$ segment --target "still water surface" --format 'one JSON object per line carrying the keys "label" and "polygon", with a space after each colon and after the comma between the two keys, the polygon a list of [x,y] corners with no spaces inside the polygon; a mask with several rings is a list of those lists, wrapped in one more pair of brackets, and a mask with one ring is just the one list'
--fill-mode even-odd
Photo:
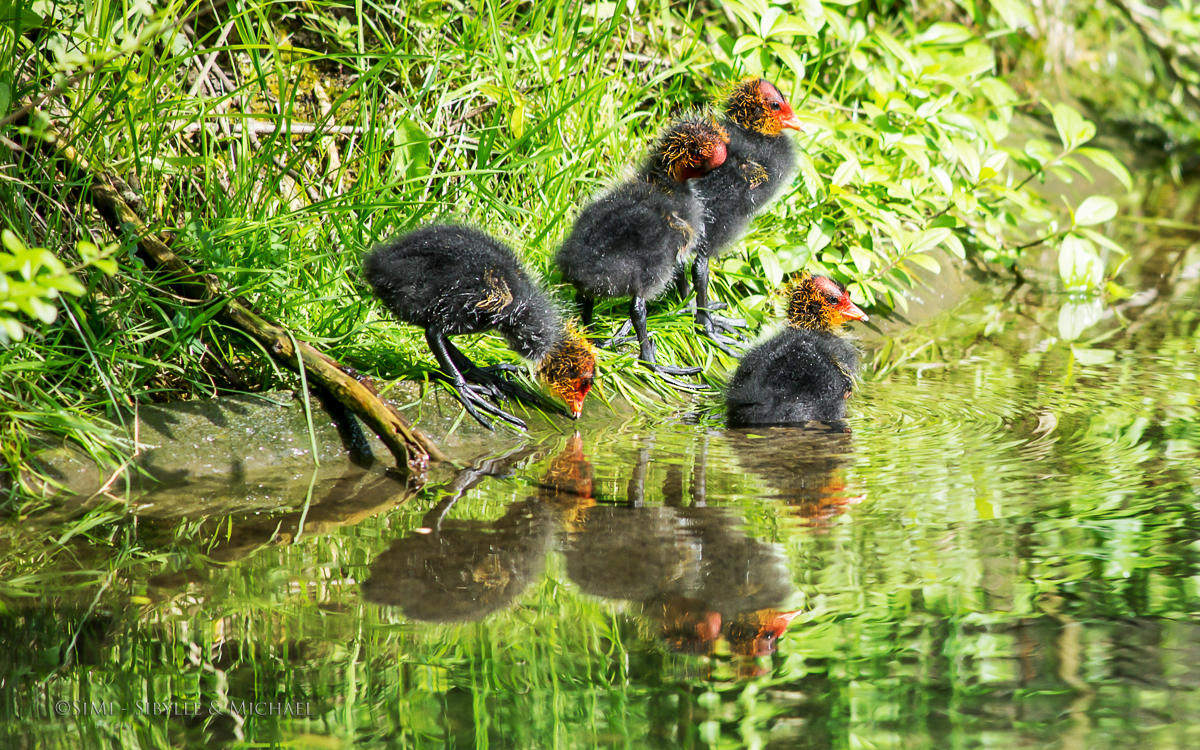
{"label": "still water surface", "polygon": [[[1029,290],[980,292],[930,324],[864,344],[868,371],[845,428],[725,430],[716,404],[702,400],[678,413],[590,423],[577,435],[547,433],[411,497],[389,476],[362,475],[313,508],[300,541],[289,544],[297,515],[132,522],[76,535],[49,569],[6,551],[12,575],[36,570],[35,597],[10,597],[0,621],[0,715],[11,746],[213,746],[230,742],[323,747],[1067,748],[1200,748],[1200,454],[1200,334],[1196,280],[1105,309]],[[227,708],[245,701],[300,705],[312,716],[231,716]],[[109,715],[57,715],[61,700],[101,703]],[[171,700],[195,716],[147,716],[141,707]]]}

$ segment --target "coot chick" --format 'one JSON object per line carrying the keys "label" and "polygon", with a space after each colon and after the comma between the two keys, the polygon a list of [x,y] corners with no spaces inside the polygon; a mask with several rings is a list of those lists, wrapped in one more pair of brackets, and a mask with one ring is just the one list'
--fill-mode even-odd
{"label": "coot chick", "polygon": [[538,373],[553,393],[565,401],[573,418],[578,418],[595,376],[594,351],[588,342],[564,322],[545,292],[532,280],[508,246],[476,229],[453,225],[426,226],[378,245],[364,258],[364,273],[375,293],[399,320],[424,328],[428,345],[466,410],[485,427],[494,427],[481,411],[524,430],[525,422],[488,402],[484,397],[502,398],[507,394],[542,407],[546,401],[494,374],[498,371],[515,369],[511,364],[479,369],[447,337],[497,330],[519,356],[537,363]]}
{"label": "coot chick", "polygon": [[640,344],[640,358],[652,371],[668,375],[695,374],[700,368],[679,368],[657,365],[655,347],[646,328],[646,302],[659,296],[673,277],[676,267],[704,237],[704,209],[692,186],[693,180],[720,166],[726,158],[727,133],[711,119],[689,118],[670,126],[659,139],[650,158],[633,180],[619,185],[582,210],[572,230],[555,257],[564,278],[578,289],[584,325],[590,325],[595,298],[631,298],[630,319]]}
{"label": "coot chick", "polygon": [[735,324],[732,320],[713,316],[710,311],[725,308],[727,304],[709,299],[709,262],[730,248],[745,232],[751,219],[777,197],[794,174],[796,161],[793,145],[783,132],[786,128],[803,132],[803,127],[788,103],[773,84],[761,78],[746,78],[736,84],[725,99],[720,123],[729,135],[726,161],[697,181],[694,188],[707,209],[704,236],[695,249],[692,271],[696,294],[696,321],[701,330],[724,350],[729,351],[724,345],[732,342],[717,330],[731,331]]}
{"label": "coot chick", "polygon": [[858,352],[854,346],[834,331],[848,320],[868,320],[868,316],[852,302],[843,285],[828,278],[806,274],[790,286],[787,326],[775,336],[751,349],[740,362],[726,393],[727,423],[730,427],[796,424],[811,421],[833,421],[845,418],[845,401],[851,394],[858,368]]}

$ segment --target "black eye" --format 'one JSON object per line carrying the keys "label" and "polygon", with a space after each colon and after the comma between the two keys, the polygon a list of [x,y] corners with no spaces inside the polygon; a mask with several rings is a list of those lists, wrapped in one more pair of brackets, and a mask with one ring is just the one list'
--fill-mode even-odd
{"label": "black eye", "polygon": [[826,299],[829,304],[834,305],[838,304],[840,301],[840,297],[836,295],[830,295],[826,295]]}
{"label": "black eye", "polygon": [[776,102],[771,102],[771,106],[772,110],[778,111],[782,108],[781,107],[780,103]]}

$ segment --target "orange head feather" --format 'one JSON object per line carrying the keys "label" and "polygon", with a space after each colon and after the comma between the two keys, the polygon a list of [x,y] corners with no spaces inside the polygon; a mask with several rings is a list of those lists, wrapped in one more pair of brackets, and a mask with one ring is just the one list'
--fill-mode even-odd
{"label": "orange head feather", "polygon": [[712,119],[696,117],[683,120],[669,127],[658,143],[652,165],[652,172],[662,172],[673,182],[682,182],[688,179],[700,177],[724,163],[727,155],[728,133]]}
{"label": "orange head feather", "polygon": [[805,271],[801,277],[787,286],[783,291],[788,297],[787,320],[789,325],[798,328],[812,330],[833,330],[849,320],[869,321],[868,316],[852,302],[844,286],[833,280],[823,276],[813,276]]}
{"label": "orange head feather", "polygon": [[573,418],[578,418],[582,412],[583,403],[595,380],[595,349],[579,332],[573,322],[567,325],[563,334],[539,364],[538,372],[551,391],[566,403]]}
{"label": "orange head feather", "polygon": [[729,92],[725,99],[725,113],[731,120],[747,130],[769,136],[778,136],[785,128],[804,132],[804,128],[786,100],[774,85],[764,79],[752,77],[737,82]]}

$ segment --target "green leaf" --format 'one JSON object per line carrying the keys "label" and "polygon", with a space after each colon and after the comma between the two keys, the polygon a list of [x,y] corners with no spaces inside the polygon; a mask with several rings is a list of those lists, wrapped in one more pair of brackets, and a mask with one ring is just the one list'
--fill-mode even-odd
{"label": "green leaf", "polygon": [[972,32],[964,26],[957,23],[938,22],[933,24],[916,38],[919,44],[960,45],[970,41],[975,38]]}
{"label": "green leaf", "polygon": [[774,24],[771,34],[774,37],[794,37],[798,36],[809,37],[817,35],[817,30],[808,21],[795,15],[787,14]]}
{"label": "green leaf", "polygon": [[1031,139],[1024,145],[1024,153],[1033,159],[1040,165],[1044,165],[1053,160],[1054,156],[1050,144],[1043,140],[1039,139]]}
{"label": "green leaf", "polygon": [[972,44],[965,47],[963,55],[953,57],[942,63],[942,74],[961,80],[973,78],[981,74],[992,71],[995,66],[995,59],[991,48],[980,44]]}
{"label": "green leaf", "polygon": [[921,253],[932,249],[942,242],[953,233],[949,228],[932,228],[918,233],[909,246],[908,251],[914,253]]}
{"label": "green leaf", "polygon": [[108,276],[112,276],[116,274],[118,270],[118,264],[110,258],[99,258],[91,262],[92,265],[100,270]]}
{"label": "green leaf", "polygon": [[849,249],[850,254],[856,268],[860,273],[865,274],[869,272],[871,267],[874,254],[858,245],[852,245]]}
{"label": "green leaf", "polygon": [[5,248],[15,255],[24,251],[26,247],[19,237],[10,230],[4,229],[0,234],[0,240]]}
{"label": "green leaf", "polygon": [[760,18],[758,28],[758,33],[763,39],[770,37],[774,26],[780,19],[786,15],[784,10],[776,6],[772,5],[767,8]]}
{"label": "green leaf", "polygon": [[1084,118],[1073,108],[1066,104],[1060,103],[1050,106],[1056,129],[1065,148],[1070,150],[1090,140],[1095,134],[1095,125]]}
{"label": "green leaf", "polygon": [[1059,251],[1059,270],[1062,281],[1069,289],[1092,288],[1099,284],[1103,271],[1103,267],[1093,244],[1088,240],[1071,232],[1064,238]]}
{"label": "green leaf", "polygon": [[1015,30],[1033,26],[1033,18],[1031,10],[1023,0],[992,0],[992,6],[1008,28]]}
{"label": "green leaf", "polygon": [[956,235],[952,233],[945,239],[945,245],[950,252],[960,259],[965,259],[965,249],[960,238]]}
{"label": "green leaf", "polygon": [[819,222],[814,222],[810,228],[806,238],[806,244],[811,254],[815,254],[829,245],[832,239],[832,234],[826,230],[823,224]]}
{"label": "green leaf", "polygon": [[408,118],[400,118],[395,125],[396,129],[393,138],[395,149],[394,158],[399,157],[401,167],[405,176],[412,177],[420,176],[427,173],[430,154],[429,140],[425,133],[416,122]]}
{"label": "green leaf", "polygon": [[1128,255],[1127,251],[1122,247],[1107,237],[1093,230],[1085,228],[1078,228],[1077,231],[1098,244],[1108,249],[1123,255]]}
{"label": "green leaf", "polygon": [[57,318],[57,311],[55,307],[45,302],[40,297],[30,297],[26,300],[30,314],[47,324],[51,323]]}
{"label": "green leaf", "polygon": [[911,71],[914,76],[919,76],[921,69],[917,61],[914,56],[880,26],[876,28],[875,35],[884,48],[904,64]]}
{"label": "green leaf", "polygon": [[1132,191],[1132,182],[1130,174],[1126,167],[1109,152],[1101,149],[1090,147],[1079,148],[1077,153],[1088,158],[1097,166],[1113,174],[1127,190]]}
{"label": "green leaf", "polygon": [[[905,256],[905,262],[912,262],[921,267],[935,274],[939,274],[941,269],[939,264],[935,259],[928,255],[918,253]],[[935,231],[950,231],[948,230],[932,230]]]}
{"label": "green leaf", "polygon": [[1115,360],[1116,353],[1114,350],[1100,349],[1082,349],[1071,346],[1071,351],[1077,362],[1084,366],[1095,366],[1109,364]]}
{"label": "green leaf", "polygon": [[836,169],[832,178],[832,183],[840,187],[844,186],[854,179],[860,172],[860,165],[857,159],[853,157],[849,157]]}
{"label": "green leaf", "polygon": [[742,35],[736,42],[732,50],[732,54],[736,56],[740,55],[748,50],[761,46],[764,40],[754,35]]}
{"label": "green leaf", "polygon": [[1075,226],[1092,226],[1112,219],[1117,213],[1117,204],[1110,198],[1103,196],[1090,196],[1081,204],[1075,212]]}
{"label": "green leaf", "polygon": [[822,179],[811,158],[808,154],[801,151],[797,153],[797,166],[803,178],[810,195],[815,198],[820,190],[823,183]]}
{"label": "green leaf", "polygon": [[524,102],[518,99],[514,101],[514,104],[510,113],[509,120],[510,131],[515,139],[521,139],[525,132],[525,122],[526,108]]}
{"label": "green leaf", "polygon": [[1058,320],[1059,337],[1065,341],[1073,341],[1079,338],[1082,332],[1099,321],[1103,311],[1103,307],[1100,299],[1092,299],[1084,302],[1068,302],[1061,308]]}
{"label": "green leaf", "polygon": [[996,107],[1002,107],[1012,105],[1020,99],[1007,83],[994,77],[988,77],[982,79],[975,84],[983,93],[986,98]]}
{"label": "green leaf", "polygon": [[963,140],[955,137],[951,142],[968,177],[973,183],[978,181],[981,167],[978,153],[973,145],[968,143]]}
{"label": "green leaf", "polygon": [[76,279],[73,276],[67,275],[55,277],[47,278],[43,276],[39,280],[49,289],[54,289],[77,296],[80,296],[86,293],[86,288]]}
{"label": "green leaf", "polygon": [[944,196],[948,198],[953,195],[953,183],[948,173],[941,167],[932,167],[930,171],[930,175],[937,184]]}
{"label": "green leaf", "polygon": [[725,8],[731,11],[748,27],[752,29],[758,28],[758,23],[757,14],[752,10],[736,0],[727,0],[723,4]]}
{"label": "green leaf", "polygon": [[798,80],[804,79],[806,69],[803,61],[793,48],[788,45],[777,42],[771,42],[769,46],[786,66],[791,70]]}
{"label": "green leaf", "polygon": [[24,327],[16,320],[10,317],[0,315],[0,343],[8,343],[8,340],[16,341],[20,341],[24,339]]}
{"label": "green leaf", "polygon": [[777,287],[782,280],[783,274],[782,268],[777,258],[772,250],[764,246],[759,248],[758,253],[758,257],[764,272],[772,287]]}

